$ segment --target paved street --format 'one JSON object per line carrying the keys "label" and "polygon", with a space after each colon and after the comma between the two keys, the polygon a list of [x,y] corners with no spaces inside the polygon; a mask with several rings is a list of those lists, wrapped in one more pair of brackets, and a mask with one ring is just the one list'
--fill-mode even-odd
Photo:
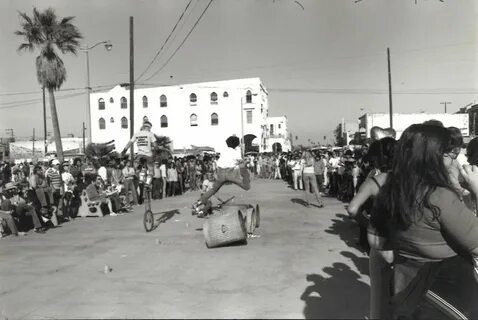
{"label": "paved street", "polygon": [[[367,315],[369,280],[367,273],[368,259],[356,246],[357,227],[347,219],[343,204],[335,199],[325,198],[326,208],[320,209],[315,207],[307,208],[302,205],[303,192],[291,190],[283,181],[254,180],[251,191],[245,192],[234,186],[225,186],[219,193],[224,198],[236,193],[236,202],[260,203],[261,209],[261,227],[255,231],[260,237],[249,240],[247,245],[212,249],[207,249],[201,229],[204,220],[191,216],[189,206],[199,196],[197,192],[153,202],[153,210],[158,218],[164,215],[170,218],[149,234],[142,227],[143,207],[137,207],[135,212],[116,217],[92,218],[79,218],[43,235],[31,232],[27,236],[15,238],[10,236],[0,240],[0,300],[1,316],[9,319],[28,318],[42,319],[49,318],[363,318]],[[110,273],[104,274],[105,263],[112,268]]]}

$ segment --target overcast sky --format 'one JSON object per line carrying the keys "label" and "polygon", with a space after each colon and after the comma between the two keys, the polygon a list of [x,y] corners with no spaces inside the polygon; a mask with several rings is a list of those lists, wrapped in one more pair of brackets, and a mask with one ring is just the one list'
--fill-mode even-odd
{"label": "overcast sky", "polygon": [[[161,72],[145,82],[152,84],[176,84],[259,76],[269,91],[270,116],[286,115],[289,120],[289,130],[303,143],[310,139],[322,142],[324,134],[331,142],[333,130],[343,117],[346,122],[354,122],[364,112],[388,112],[387,47],[391,50],[392,79],[394,112],[442,112],[444,108],[440,103],[447,100],[449,113],[467,104],[478,100],[478,34],[477,21],[478,1],[425,0],[387,0],[301,0],[297,3],[292,0],[214,0],[187,41]],[[4,135],[5,129],[13,128],[16,136],[30,136],[34,126],[38,134],[43,133],[41,93],[14,95],[9,93],[39,91],[34,63],[37,53],[16,52],[21,39],[12,33],[19,27],[18,11],[31,13],[33,8],[54,8],[59,16],[76,16],[74,22],[83,35],[83,45],[110,39],[114,47],[109,53],[100,46],[90,52],[91,87],[129,81],[129,15],[134,17],[135,39],[135,75],[139,75],[149,63],[170,32],[189,0],[100,0],[62,1],[1,0],[0,8],[0,136]],[[82,90],[57,93],[62,135],[69,133],[81,135],[82,122],[86,120],[86,96]],[[142,79],[147,78],[163,65],[184,38],[210,0],[193,0],[184,19],[152,68]],[[84,88],[86,81],[85,55],[80,51],[77,56],[64,56],[68,74],[63,88]]]}

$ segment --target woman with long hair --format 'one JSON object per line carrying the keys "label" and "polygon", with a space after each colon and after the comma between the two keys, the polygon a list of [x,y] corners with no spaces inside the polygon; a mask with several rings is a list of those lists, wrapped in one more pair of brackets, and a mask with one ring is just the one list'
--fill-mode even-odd
{"label": "woman with long hair", "polygon": [[[462,201],[451,183],[447,168],[452,159],[451,134],[446,128],[423,124],[414,124],[404,131],[397,145],[391,169],[387,175],[384,185],[380,189],[373,207],[369,232],[369,244],[377,250],[394,249],[394,262],[393,292],[390,311],[393,317],[412,317],[419,303],[433,283],[440,268],[457,256],[459,252],[472,256],[475,267],[475,277],[477,277],[478,247],[478,220]],[[459,170],[475,195],[478,195],[478,167],[465,166]]]}
{"label": "woman with long hair", "polygon": [[371,319],[384,318],[388,309],[389,297],[389,293],[387,289],[392,274],[390,264],[393,260],[393,252],[389,250],[379,250],[369,247],[367,239],[367,228],[369,224],[369,216],[371,212],[373,201],[379,192],[387,177],[388,172],[391,168],[396,143],[396,139],[389,137],[374,141],[371,145],[367,157],[372,169],[366,179],[360,187],[358,192],[354,197],[347,208],[348,213],[351,217],[356,219],[360,227],[359,244],[367,250],[369,250],[370,295],[370,311],[369,316]]}

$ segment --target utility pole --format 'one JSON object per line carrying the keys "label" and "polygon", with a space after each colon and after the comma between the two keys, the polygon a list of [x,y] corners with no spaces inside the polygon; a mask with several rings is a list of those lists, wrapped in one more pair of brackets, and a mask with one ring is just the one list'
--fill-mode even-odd
{"label": "utility pole", "polygon": [[[132,138],[134,134],[134,28],[133,30],[134,23],[133,16],[130,16],[129,23],[130,21],[130,89],[130,138]],[[132,143],[130,151],[131,162],[133,165],[134,157],[134,143]]]}
{"label": "utility pole", "polygon": [[393,115],[392,96],[392,92],[391,75],[390,56],[390,50],[391,49],[387,48],[387,52],[388,68],[388,74],[389,92],[389,108],[390,124],[390,128],[394,129],[393,128]]}
{"label": "utility pole", "polygon": [[452,104],[452,102],[440,102],[440,104],[444,105],[444,112],[447,113],[447,104]]}
{"label": "utility pole", "polygon": [[83,122],[82,127],[82,137],[83,149],[83,153],[85,153],[85,130],[86,130],[85,126],[85,122]]}
{"label": "utility pole", "polygon": [[43,85],[42,89],[43,97],[43,114],[44,138],[44,156],[46,157],[48,145],[47,144],[47,129],[46,116],[46,112],[45,93],[45,88]]}
{"label": "utility pole", "polygon": [[33,128],[32,144],[32,162],[34,162],[35,154],[35,128]]}

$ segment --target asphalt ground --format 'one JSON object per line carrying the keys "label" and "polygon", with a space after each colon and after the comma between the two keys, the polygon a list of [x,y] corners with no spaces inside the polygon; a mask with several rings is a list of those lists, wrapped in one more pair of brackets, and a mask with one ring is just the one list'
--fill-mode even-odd
{"label": "asphalt ground", "polygon": [[[78,218],[44,234],[29,233],[18,237],[9,236],[0,240],[0,317],[9,319],[96,318],[343,318],[364,319],[368,314],[369,292],[368,257],[358,248],[358,226],[348,219],[343,203],[331,198],[324,198],[326,207],[304,207],[304,191],[295,191],[279,180],[253,180],[251,190],[246,192],[234,185],[226,186],[218,193],[222,199],[235,194],[235,203],[261,204],[261,225],[255,232],[257,237],[249,239],[247,245],[207,249],[202,230],[203,220],[191,215],[190,205],[199,197],[198,192],[189,192],[185,195],[153,201],[152,208],[158,221],[162,221],[156,229],[147,234],[143,227],[144,206],[137,206],[134,212],[114,217],[92,218]],[[105,264],[110,271],[105,273]]]}

